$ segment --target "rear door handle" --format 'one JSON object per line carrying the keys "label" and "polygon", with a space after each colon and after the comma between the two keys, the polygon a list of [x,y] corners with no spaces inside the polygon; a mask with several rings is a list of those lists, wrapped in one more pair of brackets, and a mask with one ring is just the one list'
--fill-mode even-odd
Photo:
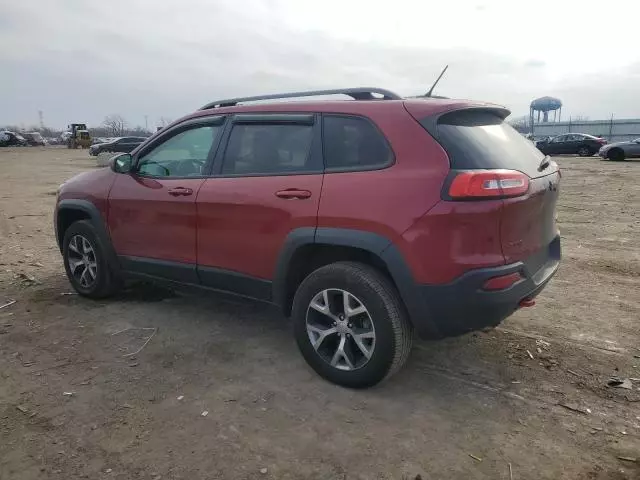
{"label": "rear door handle", "polygon": [[287,199],[307,199],[311,197],[312,193],[307,190],[293,189],[287,189],[275,192],[275,195],[280,198]]}
{"label": "rear door handle", "polygon": [[173,196],[189,196],[193,194],[193,190],[190,188],[180,187],[176,187],[171,189],[170,190],[169,188],[168,193]]}

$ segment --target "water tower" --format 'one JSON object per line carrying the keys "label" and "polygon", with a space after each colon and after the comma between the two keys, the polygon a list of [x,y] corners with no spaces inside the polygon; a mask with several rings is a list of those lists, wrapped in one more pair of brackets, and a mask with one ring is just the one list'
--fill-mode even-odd
{"label": "water tower", "polygon": [[556,115],[559,122],[561,120],[561,114],[562,102],[558,99],[553,97],[545,96],[532,101],[530,105],[530,122],[533,126],[535,113],[537,111],[537,123],[540,123],[540,113],[543,112],[543,122],[549,122],[549,112],[553,110],[554,114],[553,121],[556,122]]}

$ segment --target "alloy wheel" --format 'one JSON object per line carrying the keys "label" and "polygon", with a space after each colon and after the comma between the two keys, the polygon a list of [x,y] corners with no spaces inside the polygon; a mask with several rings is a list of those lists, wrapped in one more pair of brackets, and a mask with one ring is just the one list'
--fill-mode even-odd
{"label": "alloy wheel", "polygon": [[90,288],[96,282],[97,276],[97,262],[94,248],[89,240],[84,236],[77,234],[72,237],[68,245],[67,262],[71,274],[81,287],[86,288]]}
{"label": "alloy wheel", "polygon": [[306,317],[306,328],[310,343],[321,358],[335,368],[340,370],[349,371],[359,369],[368,363],[375,349],[376,337],[374,324],[371,316],[362,301],[346,290],[338,289],[325,289],[314,296],[308,307]]}

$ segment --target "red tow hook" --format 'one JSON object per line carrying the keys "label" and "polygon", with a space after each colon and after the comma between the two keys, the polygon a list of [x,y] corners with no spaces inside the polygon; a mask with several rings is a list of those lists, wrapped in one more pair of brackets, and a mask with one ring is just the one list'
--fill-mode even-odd
{"label": "red tow hook", "polygon": [[519,302],[519,305],[521,308],[532,307],[536,304],[534,303],[536,303],[534,299],[529,299],[525,298]]}

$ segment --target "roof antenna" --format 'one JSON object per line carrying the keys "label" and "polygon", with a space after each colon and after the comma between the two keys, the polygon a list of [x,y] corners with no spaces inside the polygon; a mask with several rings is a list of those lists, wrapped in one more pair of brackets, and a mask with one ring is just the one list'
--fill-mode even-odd
{"label": "roof antenna", "polygon": [[431,97],[434,89],[448,68],[448,65],[446,65],[431,87],[428,92],[423,96],[427,97]]}

